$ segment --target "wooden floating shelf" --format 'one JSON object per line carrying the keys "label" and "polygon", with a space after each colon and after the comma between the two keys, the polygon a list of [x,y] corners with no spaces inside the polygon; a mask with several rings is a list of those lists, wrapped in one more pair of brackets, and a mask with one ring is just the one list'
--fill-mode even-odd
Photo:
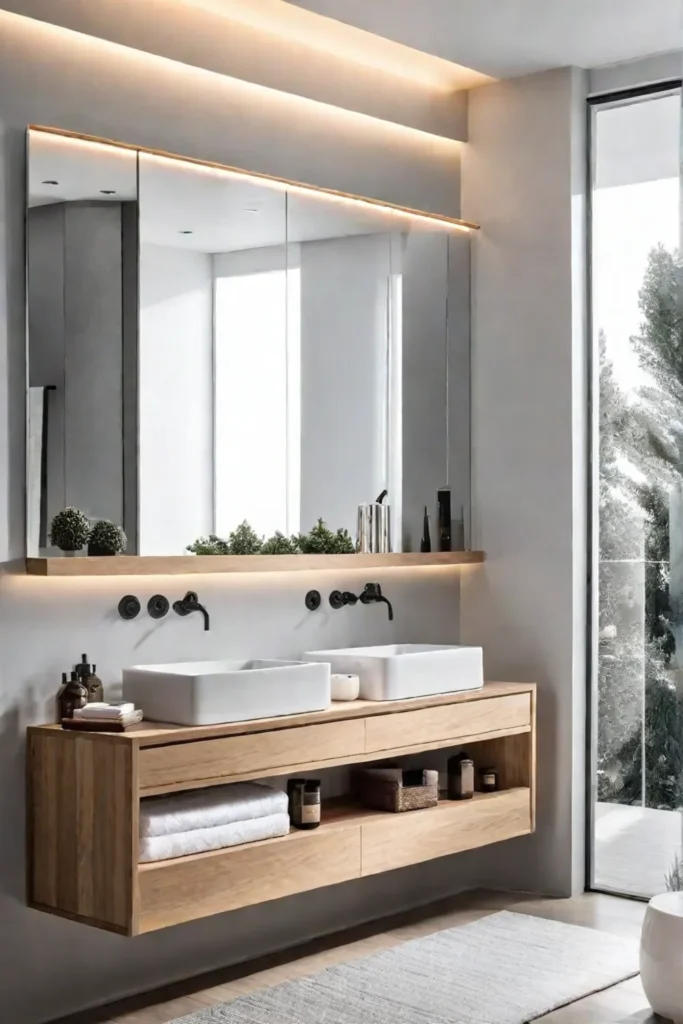
{"label": "wooden floating shelf", "polygon": [[452,567],[483,563],[485,553],[478,551],[456,551],[450,552],[378,554],[320,555],[270,555],[218,556],[214,555],[142,556],[26,558],[26,574],[41,576],[129,576],[277,572],[333,570],[355,570],[367,568],[395,568]]}
{"label": "wooden floating shelf", "polygon": [[[130,936],[461,852],[533,832],[535,825],[535,688],[533,684],[489,683],[481,690],[400,701],[338,703],[326,711],[283,718],[196,728],[146,723],[125,733],[77,733],[53,725],[29,727],[27,752],[28,902],[35,909]],[[443,801],[436,808],[400,814],[370,811],[341,800],[325,806],[322,827],[312,832],[291,831],[287,836],[201,854],[139,864],[139,801],[149,796],[257,778],[292,775],[342,764],[357,764],[470,744],[478,765],[491,764],[497,767],[500,790],[460,802]]]}

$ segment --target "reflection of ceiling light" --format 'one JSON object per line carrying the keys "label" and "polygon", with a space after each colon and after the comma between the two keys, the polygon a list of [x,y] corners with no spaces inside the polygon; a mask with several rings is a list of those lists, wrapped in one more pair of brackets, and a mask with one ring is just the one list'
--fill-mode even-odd
{"label": "reflection of ceiling light", "polygon": [[194,233],[192,230],[181,230],[177,233],[184,235],[190,235]]}
{"label": "reflection of ceiling light", "polygon": [[115,190],[100,190],[100,194],[111,195],[116,194]]}
{"label": "reflection of ceiling light", "polygon": [[55,186],[59,184],[59,182],[55,180],[43,180],[42,184]]}

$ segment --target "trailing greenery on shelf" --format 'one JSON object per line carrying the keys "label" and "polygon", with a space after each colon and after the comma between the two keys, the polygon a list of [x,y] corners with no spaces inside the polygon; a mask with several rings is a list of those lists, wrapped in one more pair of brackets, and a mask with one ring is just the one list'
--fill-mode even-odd
{"label": "trailing greenery on shelf", "polygon": [[186,550],[195,555],[226,555],[230,554],[230,550],[228,542],[214,534],[210,534],[207,538],[201,537],[191,544],[187,546]]}
{"label": "trailing greenery on shelf", "polygon": [[75,507],[68,507],[55,515],[51,522],[50,537],[50,543],[63,551],[73,552],[81,550],[89,540],[91,529],[90,521],[84,513]]}
{"label": "trailing greenery on shelf", "polygon": [[356,551],[351,537],[346,529],[339,529],[335,533],[328,528],[321,517],[308,534],[300,534],[298,540],[300,551],[305,554],[350,554]]}
{"label": "trailing greenery on shelf", "polygon": [[127,545],[127,536],[121,527],[108,520],[98,520],[92,526],[88,540],[88,554],[92,556],[113,556],[125,552]]}
{"label": "trailing greenery on shelf", "polygon": [[279,531],[276,531],[274,535],[263,543],[260,553],[266,555],[291,555],[300,554],[297,537],[288,537],[284,535]]}
{"label": "trailing greenery on shelf", "polygon": [[261,553],[264,541],[264,537],[259,537],[254,530],[245,519],[229,536],[229,546],[230,554],[235,555],[253,555]]}
{"label": "trailing greenery on shelf", "polygon": [[355,546],[347,529],[339,529],[335,532],[329,529],[323,520],[319,519],[317,523],[308,534],[288,537],[278,531],[266,541],[257,534],[246,520],[232,532],[227,540],[211,533],[207,538],[201,537],[188,546],[186,550],[196,555],[234,555],[323,554],[355,554]]}

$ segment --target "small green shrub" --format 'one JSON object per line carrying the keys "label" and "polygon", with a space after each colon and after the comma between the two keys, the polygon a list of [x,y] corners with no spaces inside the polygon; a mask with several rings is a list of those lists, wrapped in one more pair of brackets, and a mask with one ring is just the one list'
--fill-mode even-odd
{"label": "small green shrub", "polygon": [[230,547],[228,542],[214,534],[210,534],[208,538],[200,537],[191,544],[187,546],[186,550],[196,555],[226,555],[230,554]]}
{"label": "small green shrub", "polygon": [[82,549],[89,540],[91,530],[90,521],[84,513],[75,507],[68,507],[55,515],[51,522],[50,537],[51,544],[64,551],[77,551]]}
{"label": "small green shrub", "polygon": [[114,555],[125,552],[127,545],[127,536],[121,527],[108,520],[97,520],[92,527],[88,543],[88,554],[94,556]]}
{"label": "small green shrub", "polygon": [[298,540],[296,537],[287,537],[277,530],[274,535],[264,542],[261,548],[261,554],[268,555],[291,554],[295,554],[299,553]]}
{"label": "small green shrub", "polygon": [[229,536],[229,553],[232,555],[251,555],[260,553],[264,542],[264,538],[258,536],[249,524],[245,519]]}

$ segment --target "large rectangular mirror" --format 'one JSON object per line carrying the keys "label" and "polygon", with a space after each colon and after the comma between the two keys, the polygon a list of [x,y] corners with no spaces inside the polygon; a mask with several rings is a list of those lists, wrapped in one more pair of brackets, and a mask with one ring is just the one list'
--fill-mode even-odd
{"label": "large rectangular mirror", "polygon": [[50,527],[54,515],[70,506],[124,528],[128,554],[167,555],[225,550],[221,543],[246,520],[259,538],[306,535],[321,517],[332,531],[346,530],[355,545],[359,507],[386,490],[391,510],[391,550],[420,551],[425,508],[430,516],[432,549],[438,549],[437,490],[450,489],[453,549],[466,544],[469,518],[469,239],[464,233],[393,210],[188,161],[33,130],[29,132],[28,243],[29,360],[27,545],[29,555],[59,555]]}

